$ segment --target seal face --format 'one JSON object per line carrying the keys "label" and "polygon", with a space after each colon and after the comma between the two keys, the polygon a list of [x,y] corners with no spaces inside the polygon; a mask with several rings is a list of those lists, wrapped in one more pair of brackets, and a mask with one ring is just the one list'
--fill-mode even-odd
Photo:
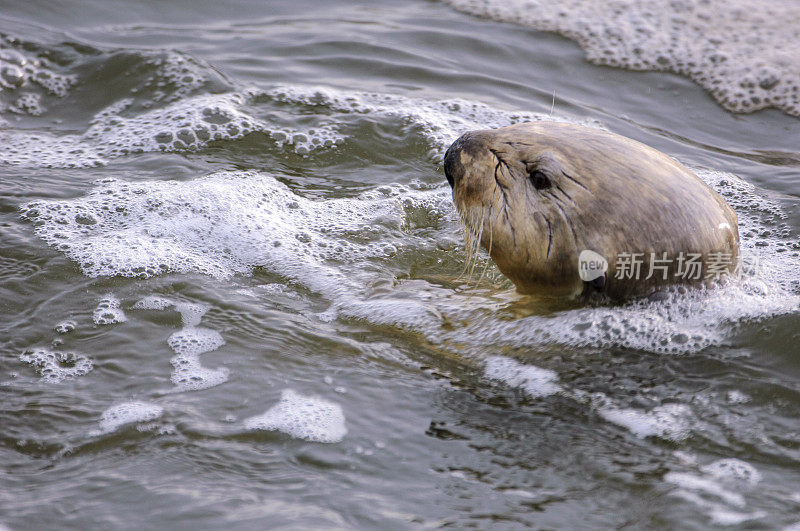
{"label": "seal face", "polygon": [[619,135],[582,126],[550,122],[518,124],[498,129],[467,132],[454,142],[445,154],[444,173],[452,188],[454,202],[469,232],[476,236],[503,274],[513,281],[520,293],[559,297],[572,297],[600,292],[617,299],[648,294],[670,284],[704,282],[732,274],[738,263],[739,240],[736,214],[721,197],[684,166],[653,148]]}

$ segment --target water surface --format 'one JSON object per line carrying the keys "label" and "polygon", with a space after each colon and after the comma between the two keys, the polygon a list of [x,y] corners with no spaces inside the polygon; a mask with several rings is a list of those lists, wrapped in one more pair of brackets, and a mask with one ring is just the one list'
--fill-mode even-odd
{"label": "water surface", "polygon": [[[691,79],[667,72],[630,71],[589,63],[577,43],[492,13],[495,21],[458,2],[328,2],[59,2],[6,4],[0,15],[0,275],[0,526],[11,528],[280,528],[553,527],[782,528],[800,521],[800,364],[799,123],[790,106],[734,115]],[[464,131],[546,118],[605,128],[652,145],[690,166],[737,209],[744,253],[761,258],[760,274],[720,290],[673,295],[665,300],[598,308],[544,307],[518,295],[489,263],[482,281],[462,274],[466,259],[460,227],[441,168],[443,150]],[[795,27],[774,17],[768,25]]]}

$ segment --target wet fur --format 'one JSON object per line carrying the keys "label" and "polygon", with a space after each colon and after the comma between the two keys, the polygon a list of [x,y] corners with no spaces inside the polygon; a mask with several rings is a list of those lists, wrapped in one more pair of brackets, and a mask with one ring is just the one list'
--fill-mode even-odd
{"label": "wet fur", "polygon": [[[731,264],[737,263],[739,238],[735,213],[724,200],[688,169],[667,156],[643,144],[609,132],[571,124],[542,122],[513,125],[502,129],[467,132],[452,145],[445,156],[445,172],[452,185],[454,201],[467,229],[468,254],[473,260],[479,244],[488,251],[500,270],[514,282],[520,292],[559,297],[574,297],[593,291],[578,274],[578,254],[586,248],[602,254],[610,263],[602,293],[616,299],[648,294],[664,286],[687,281],[675,276],[675,259],[679,253],[700,253],[705,267],[710,253],[731,253]],[[645,253],[641,280],[615,278],[618,253]],[[647,280],[649,253],[665,253],[673,260],[666,281],[658,274]],[[539,189],[531,176],[537,171]]]}

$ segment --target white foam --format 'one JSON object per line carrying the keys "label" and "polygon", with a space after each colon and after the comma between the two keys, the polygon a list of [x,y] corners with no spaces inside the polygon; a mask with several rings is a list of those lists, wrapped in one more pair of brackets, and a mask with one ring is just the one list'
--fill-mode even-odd
{"label": "white foam", "polygon": [[120,323],[128,320],[124,312],[121,308],[121,302],[111,294],[107,294],[103,299],[101,299],[93,313],[93,321],[98,325],[104,325]]}
{"label": "white foam", "polygon": [[164,310],[173,306],[174,302],[170,299],[154,295],[150,295],[136,302],[131,308],[135,310]]}
{"label": "white foam", "polygon": [[[713,524],[725,526],[738,525],[748,521],[756,520],[765,517],[766,513],[761,510],[746,512],[746,499],[742,494],[727,487],[720,482],[720,476],[716,474],[716,469],[712,467],[713,475],[702,475],[686,472],[669,472],[664,476],[664,480],[679,487],[671,494],[685,500],[704,510]],[[721,479],[731,479],[727,476]]]}
{"label": "white foam", "polygon": [[143,88],[150,88],[155,89],[155,93],[152,97],[152,101],[174,101],[186,98],[193,92],[203,87],[208,80],[208,74],[210,67],[206,64],[177,52],[172,51],[168,52],[157,52],[145,62],[155,69],[155,74],[148,79],[148,84]]}
{"label": "white foam", "polygon": [[202,366],[198,355],[215,350],[226,343],[218,331],[200,327],[190,326],[173,333],[168,340],[168,344],[178,354],[170,360],[174,369],[170,380],[177,386],[179,391],[188,391],[206,389],[223,383],[228,380],[229,372],[227,368],[210,369]]}
{"label": "white foam", "polygon": [[586,51],[589,60],[596,63],[639,70],[671,71],[689,76],[709,91],[721,104],[734,111],[748,112],[771,106],[780,108],[788,113],[800,116],[800,42],[795,21],[800,20],[800,6],[791,0],[775,0],[768,2],[756,0],[623,0],[612,2],[601,0],[564,0],[557,2],[542,0],[446,0],[451,6],[469,13],[558,33],[577,41]]}
{"label": "white foam", "polygon": [[[147,277],[164,272],[199,272],[223,278],[239,273],[248,273],[256,266],[273,266],[280,273],[287,267],[290,271],[328,259],[347,260],[396,252],[395,242],[376,241],[401,227],[403,209],[399,199],[373,194],[372,201],[348,199],[313,201],[298,196],[273,177],[253,172],[221,172],[186,183],[167,181],[139,183],[104,179],[84,198],[68,201],[41,201],[24,205],[22,214],[40,225],[35,230],[43,239],[80,263],[83,271],[90,276],[111,275]],[[360,244],[346,240],[346,236],[363,240]],[[289,259],[300,261],[298,265],[291,264]],[[380,223],[369,223],[380,216]],[[327,275],[338,276],[332,269]]]}
{"label": "white foam", "polygon": [[174,304],[176,311],[180,313],[184,327],[189,328],[197,327],[199,325],[203,315],[205,315],[210,308],[207,305],[195,303],[190,303],[181,301]]}
{"label": "white foam", "polygon": [[170,361],[173,367],[171,380],[179,392],[207,389],[222,384],[228,380],[229,370],[223,367],[215,369],[205,368],[200,361],[200,354],[216,350],[225,344],[224,338],[215,330],[199,326],[203,315],[210,309],[207,305],[182,301],[175,301],[165,297],[150,295],[136,302],[131,309],[162,310],[173,308],[182,316],[183,328],[171,334],[167,341],[169,346],[176,354]]}
{"label": "white foam", "polygon": [[160,310],[165,310],[173,307],[181,316],[184,327],[195,327],[199,325],[203,315],[207,313],[210,308],[204,304],[181,301],[177,301],[164,297],[153,295],[149,295],[136,302],[131,309]]}
{"label": "white foam", "polygon": [[[63,75],[56,72],[51,62],[38,53],[26,50],[20,46],[12,47],[4,38],[0,37],[0,89],[18,91],[19,98],[38,98],[38,93],[29,91],[35,86],[41,87],[54,96],[62,97],[66,95],[69,89],[78,79],[72,75]],[[14,109],[14,112],[27,112],[23,109]]]}
{"label": "white foam", "polygon": [[198,150],[213,141],[238,139],[254,132],[266,133],[275,144],[300,153],[332,146],[342,138],[337,135],[333,124],[323,124],[307,129],[292,129],[277,123],[260,120],[244,109],[258,92],[251,90],[222,94],[206,94],[183,98],[159,108],[147,110],[131,116],[122,115],[134,103],[134,99],[121,99],[95,115],[88,129],[82,134],[57,134],[19,130],[0,130],[0,163],[36,167],[89,167],[105,165],[109,160],[134,153],[153,152],[177,152]]}
{"label": "white foam", "polygon": [[[622,347],[669,353],[695,352],[726,341],[738,322],[797,311],[800,301],[798,246],[780,220],[785,216],[778,205],[738,178],[721,172],[701,171],[697,173],[729,200],[739,215],[742,254],[760,257],[761,274],[715,290],[674,290],[662,301],[639,300],[617,307],[587,307],[546,316],[497,319],[497,301],[424,284],[397,284],[391,292],[370,295],[363,286],[392,279],[374,269],[375,260],[385,261],[409,249],[434,250],[439,239],[451,237],[458,229],[448,187],[418,190],[398,185],[380,187],[356,197],[318,201],[299,196],[270,175],[253,172],[219,172],[188,182],[132,182],[103,179],[86,196],[72,200],[38,201],[22,205],[22,215],[36,223],[36,234],[80,264],[83,271],[90,276],[110,275],[147,277],[166,272],[199,272],[222,278],[250,274],[255,267],[265,268],[326,297],[332,306],[319,317],[329,320],[341,315],[377,323],[410,328],[437,342],[450,341],[479,349],[486,345],[563,345],[592,348]],[[409,214],[421,211],[432,219],[442,220],[442,228],[423,237],[405,230]],[[444,319],[466,325],[443,331]]]}
{"label": "white foam", "polygon": [[786,216],[778,204],[764,196],[751,185],[730,174],[706,170],[696,170],[697,174],[724,197],[738,213],[741,241],[741,255],[748,257],[758,257],[760,271],[754,276],[718,289],[671,290],[663,301],[636,300],[617,307],[583,308],[560,313],[554,316],[533,316],[511,320],[499,320],[491,316],[473,319],[467,327],[447,334],[446,338],[463,342],[467,335],[477,347],[488,341],[496,345],[552,344],[594,348],[622,347],[666,353],[697,352],[710,346],[723,344],[739,322],[795,312],[800,308],[800,244],[789,237],[789,228],[781,221]]}
{"label": "white foam", "polygon": [[693,504],[705,511],[712,523],[726,526],[737,525],[766,516],[765,512],[760,510],[746,511],[747,502],[744,494],[754,488],[761,479],[757,470],[747,462],[733,458],[723,458],[700,467],[700,473],[688,472],[669,472],[664,477],[665,481],[678,487],[672,494]]}
{"label": "white foam", "polygon": [[703,466],[701,470],[705,473],[720,480],[739,481],[752,485],[756,484],[762,479],[757,469],[747,462],[733,458],[727,458],[718,460]]}
{"label": "white foam", "polygon": [[[0,131],[0,161],[7,164],[40,167],[89,167],[107,164],[109,160],[132,153],[153,152],[180,152],[200,149],[213,141],[238,139],[255,132],[264,133],[276,146],[304,155],[314,151],[331,149],[346,139],[341,130],[342,119],[351,116],[387,117],[413,123],[431,146],[430,158],[435,162],[441,161],[445,150],[456,137],[470,129],[496,127],[526,121],[563,120],[530,111],[494,109],[482,103],[462,99],[424,100],[389,94],[340,90],[321,86],[283,85],[267,90],[247,88],[235,92],[187,96],[160,107],[132,113],[133,99],[122,99],[96,114],[85,133],[58,135],[46,132],[8,130]],[[277,117],[258,118],[252,108],[264,101],[292,104],[296,107],[312,105],[326,108],[328,116],[307,127],[288,126]],[[597,121],[585,121],[586,125],[601,127]]]}
{"label": "white foam", "polygon": [[34,116],[38,116],[44,113],[45,110],[41,102],[41,98],[38,94],[30,93],[25,93],[17,98],[14,104],[9,109],[10,111],[21,114],[28,114]]}
{"label": "white foam", "polygon": [[551,395],[561,391],[562,387],[558,383],[558,375],[553,371],[526,364],[522,364],[510,358],[497,356],[487,359],[484,370],[487,377],[492,379],[501,381],[511,386],[518,387],[532,397],[539,398]]}
{"label": "white foam", "polygon": [[[47,110],[42,102],[42,96],[47,95],[59,97],[65,96],[72,85],[76,83],[78,77],[71,75],[64,75],[55,71],[56,67],[41,53],[27,49],[18,42],[14,43],[0,35],[0,129],[8,127],[8,121],[3,118],[2,114],[13,113],[21,115],[40,116]],[[4,139],[9,132],[0,131],[0,140]]]}
{"label": "white foam", "polygon": [[612,406],[605,406],[597,409],[598,414],[604,419],[627,429],[636,436],[642,438],[653,436],[674,441],[682,441],[690,436],[694,416],[690,407],[683,404],[671,403],[656,407],[649,411],[645,411],[629,408],[620,408]]}
{"label": "white foam", "polygon": [[[456,98],[441,100],[424,100],[393,94],[341,90],[322,86],[282,85],[266,91],[264,94],[277,101],[293,104],[321,106],[345,114],[366,114],[370,116],[395,118],[416,125],[418,134],[424,137],[432,147],[430,155],[434,162],[441,162],[445,151],[454,140],[468,130],[493,128],[516,123],[546,120],[555,121],[566,121],[561,118],[531,111],[497,109],[480,102]],[[583,121],[584,125],[601,128],[601,124],[596,121]]]}
{"label": "white foam", "polygon": [[57,323],[54,328],[57,333],[61,334],[65,334],[74,331],[78,325],[72,320],[67,320]]}
{"label": "white foam", "polygon": [[163,412],[163,408],[155,404],[143,402],[133,401],[119,404],[111,407],[103,412],[100,422],[100,433],[109,433],[126,424],[137,422],[148,422],[159,418]]}
{"label": "white foam", "polygon": [[215,350],[226,343],[218,331],[206,328],[193,326],[188,326],[172,334],[168,339],[169,346],[178,354],[188,356],[196,356],[203,353]]}
{"label": "white foam", "polygon": [[707,495],[699,494],[691,490],[680,488],[672,493],[673,496],[680,498],[693,504],[705,511],[711,523],[722,526],[729,526],[738,525],[752,520],[756,520],[764,517],[768,514],[761,510],[757,510],[750,512],[743,512],[729,507],[722,503],[706,499]]}
{"label": "white foam", "polygon": [[258,429],[271,431],[276,430],[287,434],[295,438],[325,443],[334,443],[342,441],[347,432],[344,413],[339,405],[320,398],[301,395],[290,389],[286,389],[282,393],[280,402],[261,415],[248,418],[244,422],[244,428],[251,430]]}
{"label": "white foam", "polygon": [[331,316],[340,313],[377,322],[420,327],[439,320],[429,303],[407,298],[361,300],[360,296],[366,281],[348,274],[339,267],[353,265],[364,274],[364,267],[370,259],[391,257],[402,249],[421,242],[401,232],[407,208],[441,208],[453,215],[448,190],[416,191],[403,186],[382,187],[358,197],[318,201],[301,197],[271,176],[252,172],[219,172],[191,182],[128,182],[105,179],[87,197],[69,201],[39,201],[23,206],[23,215],[36,223],[39,236],[78,262],[88,276],[112,275],[146,277],[165,272],[199,272],[222,278],[249,273],[259,265],[326,296],[332,301]]}
{"label": "white foam", "polygon": [[766,512],[761,510],[756,510],[748,513],[736,511],[723,508],[713,508],[710,512],[711,522],[723,526],[730,526],[739,525],[749,521],[761,519],[768,515]]}
{"label": "white foam", "polygon": [[690,473],[678,472],[669,472],[664,476],[664,480],[669,483],[672,483],[686,490],[702,492],[716,497],[728,504],[738,507],[744,507],[746,504],[744,497],[740,494],[724,488],[717,482],[711,479]]}
{"label": "white foam", "polygon": [[729,404],[742,404],[747,403],[751,401],[751,397],[745,393],[738,390],[731,390],[726,394],[726,399]]}
{"label": "white foam", "polygon": [[[252,95],[248,92],[191,96],[208,83],[210,67],[176,52],[158,53],[142,52],[143,67],[153,72],[134,92],[146,92],[150,99],[137,102],[138,113],[132,110],[134,98],[120,99],[96,114],[83,134],[8,129],[0,131],[0,163],[37,167],[88,167],[104,165],[111,159],[128,154],[141,152],[194,150],[212,140],[238,138],[254,130],[271,131],[276,129],[247,115],[240,107]],[[0,92],[4,88],[17,96],[5,111],[38,116],[45,112],[40,92],[31,90],[37,85],[53,95],[63,97],[78,80],[76,76],[55,73],[46,59],[30,54],[22,49],[9,49],[0,36]],[[0,102],[0,113],[4,110]]]}
{"label": "white foam", "polygon": [[45,348],[33,348],[21,354],[19,359],[33,366],[41,376],[41,380],[50,383],[57,383],[69,378],[86,375],[93,369],[93,363],[88,357],[72,352],[53,351]]}

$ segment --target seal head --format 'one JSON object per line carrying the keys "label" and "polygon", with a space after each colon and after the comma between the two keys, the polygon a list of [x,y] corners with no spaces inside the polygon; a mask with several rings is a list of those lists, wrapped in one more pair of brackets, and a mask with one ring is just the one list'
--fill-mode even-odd
{"label": "seal head", "polygon": [[[670,284],[708,281],[709,269],[716,278],[732,273],[738,261],[738,234],[736,214],[720,196],[680,163],[648,146],[616,134],[582,126],[550,122],[517,124],[499,129],[468,132],[455,141],[446,152],[444,162],[445,175],[452,188],[454,202],[468,230],[476,235],[502,273],[512,280],[521,293],[560,297],[572,297],[600,292],[616,299],[648,294]],[[602,272],[586,275],[580,257],[599,257],[607,262]],[[695,264],[691,275],[686,275],[687,264]]]}

